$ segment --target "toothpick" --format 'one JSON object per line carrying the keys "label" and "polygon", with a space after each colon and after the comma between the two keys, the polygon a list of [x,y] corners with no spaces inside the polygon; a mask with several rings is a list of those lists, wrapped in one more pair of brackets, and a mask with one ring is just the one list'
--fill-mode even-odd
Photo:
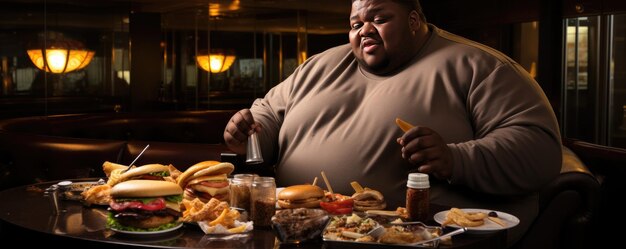
{"label": "toothpick", "polygon": [[324,171],[321,171],[321,174],[323,179],[325,183],[327,188],[331,195],[331,200],[333,201],[335,200],[334,193],[330,184],[326,176]]}

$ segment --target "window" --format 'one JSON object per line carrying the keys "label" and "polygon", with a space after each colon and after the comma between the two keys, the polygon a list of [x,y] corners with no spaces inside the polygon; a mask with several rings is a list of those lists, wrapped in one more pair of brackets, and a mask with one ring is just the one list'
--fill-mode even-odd
{"label": "window", "polygon": [[599,17],[583,17],[566,19],[565,38],[565,49],[564,96],[563,94],[564,108],[562,121],[563,137],[577,138],[588,141],[595,142],[599,142],[598,118],[599,120],[598,103],[599,99],[597,95],[598,91],[597,70],[598,58]]}
{"label": "window", "polygon": [[565,19],[564,67],[563,108],[561,120],[562,134],[565,137],[580,139],[585,141],[617,147],[626,148],[626,56],[626,14],[616,15],[580,17]]}
{"label": "window", "polygon": [[611,24],[610,33],[610,47],[608,87],[609,93],[609,130],[608,128],[609,137],[608,144],[615,147],[626,148],[626,55],[626,14],[609,16]]}

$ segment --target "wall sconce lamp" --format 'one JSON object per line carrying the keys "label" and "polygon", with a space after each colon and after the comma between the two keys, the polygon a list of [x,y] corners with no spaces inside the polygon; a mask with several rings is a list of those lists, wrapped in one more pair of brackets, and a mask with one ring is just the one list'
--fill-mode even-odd
{"label": "wall sconce lamp", "polygon": [[220,73],[225,71],[229,69],[232,64],[235,62],[236,56],[232,50],[211,49],[211,53],[207,55],[206,51],[196,56],[196,60],[198,64],[203,70],[208,71],[212,73]]}
{"label": "wall sconce lamp", "polygon": [[39,48],[28,49],[27,54],[35,66],[41,70],[53,73],[65,73],[85,68],[91,61],[95,55],[95,51],[86,49],[82,43],[77,41],[64,38],[61,33],[52,32],[48,36],[49,39],[44,43],[40,41]]}

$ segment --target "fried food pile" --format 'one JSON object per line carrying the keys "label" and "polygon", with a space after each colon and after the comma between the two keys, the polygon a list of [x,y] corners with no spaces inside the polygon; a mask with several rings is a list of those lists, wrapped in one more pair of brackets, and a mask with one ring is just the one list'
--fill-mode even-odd
{"label": "fried food pile", "polygon": [[182,221],[188,223],[197,222],[205,233],[239,233],[248,231],[252,229],[252,225],[251,222],[239,222],[240,214],[237,210],[231,209],[227,202],[221,201],[212,197],[206,204],[197,198],[190,201],[185,199],[181,202],[184,208]]}
{"label": "fried food pile", "polygon": [[111,188],[111,186],[107,184],[103,184],[105,185],[98,185],[87,189],[82,192],[81,194],[84,199],[84,203],[89,206],[93,204],[98,205],[108,205],[111,200],[110,192]]}
{"label": "fried food pile", "polygon": [[483,225],[485,223],[485,219],[487,218],[501,226],[505,227],[506,225],[505,221],[497,217],[497,215],[489,215],[483,212],[464,212],[463,210],[456,208],[451,208],[449,212],[448,212],[446,216],[446,220],[441,224],[444,226],[450,224],[455,224],[464,227],[475,227]]}
{"label": "fried food pile", "polygon": [[[185,199],[181,202],[184,209],[182,220],[184,222],[212,221],[217,219],[221,214],[225,210],[230,210],[228,203],[214,199],[209,200],[206,204],[197,198],[190,201]],[[233,213],[229,215],[235,219],[239,217],[239,213],[235,210],[232,210]]]}
{"label": "fried food pile", "polygon": [[411,227],[405,226],[393,226],[385,228],[385,232],[379,239],[379,243],[392,244],[408,244],[430,239],[441,236],[440,230],[434,231],[430,231],[426,228],[421,226],[415,226]]}

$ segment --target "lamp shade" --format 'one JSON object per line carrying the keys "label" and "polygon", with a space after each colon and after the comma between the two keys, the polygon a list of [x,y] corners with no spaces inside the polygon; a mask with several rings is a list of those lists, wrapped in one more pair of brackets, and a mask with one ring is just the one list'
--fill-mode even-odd
{"label": "lamp shade", "polygon": [[227,50],[212,49],[210,54],[205,52],[200,54],[196,56],[196,61],[201,68],[206,71],[210,71],[212,73],[220,73],[225,71],[229,69],[234,62],[236,57],[233,51]]}
{"label": "lamp shade", "polygon": [[65,73],[85,68],[90,63],[96,52],[84,48],[83,44],[77,41],[64,39],[61,35],[53,35],[44,43],[40,41],[39,46],[40,47],[28,49],[27,54],[35,66],[41,70],[53,73]]}

